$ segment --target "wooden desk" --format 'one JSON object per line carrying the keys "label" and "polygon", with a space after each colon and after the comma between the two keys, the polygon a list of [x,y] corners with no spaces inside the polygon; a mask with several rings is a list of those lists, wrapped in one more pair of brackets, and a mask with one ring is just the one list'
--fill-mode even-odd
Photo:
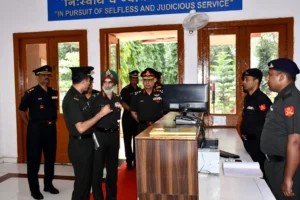
{"label": "wooden desk", "polygon": [[139,200],[198,200],[198,159],[197,134],[198,128],[193,135],[185,136],[176,135],[172,136],[150,135],[151,130],[154,128],[163,128],[165,127],[172,128],[176,127],[174,120],[175,116],[179,113],[169,113],[141,133],[135,138],[136,158],[137,184],[137,193]]}
{"label": "wooden desk", "polygon": [[[174,138],[166,137],[152,138],[149,134],[152,128],[165,126],[170,127],[175,126],[173,119],[177,113],[170,113],[161,119],[155,124],[144,131],[136,137],[137,174],[137,194],[140,200],[167,200],[171,199],[186,200],[241,200],[275,200],[275,199],[264,179],[248,177],[230,177],[224,176],[222,166],[223,158],[220,159],[220,175],[208,174],[198,174],[197,169],[197,154],[198,156],[196,141],[194,137],[182,137]],[[250,162],[253,161],[246,151],[236,129],[232,128],[208,128],[206,131],[206,138],[219,138],[219,149],[240,155],[242,161]]]}

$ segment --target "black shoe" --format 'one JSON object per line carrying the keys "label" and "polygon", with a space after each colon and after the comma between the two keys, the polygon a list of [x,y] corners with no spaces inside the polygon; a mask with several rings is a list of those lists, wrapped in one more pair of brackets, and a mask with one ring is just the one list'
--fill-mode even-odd
{"label": "black shoe", "polygon": [[58,188],[57,190],[54,186],[50,187],[47,188],[46,186],[44,189],[45,192],[50,192],[52,194],[58,194],[59,192]]}
{"label": "black shoe", "polygon": [[44,199],[43,194],[42,196],[41,192],[37,191],[39,192],[31,193],[31,195],[34,199],[41,200],[39,199]]}

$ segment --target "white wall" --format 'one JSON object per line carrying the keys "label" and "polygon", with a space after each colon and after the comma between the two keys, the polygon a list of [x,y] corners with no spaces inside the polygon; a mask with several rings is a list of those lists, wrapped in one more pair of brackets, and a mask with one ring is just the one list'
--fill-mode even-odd
{"label": "white wall", "polygon": [[[95,75],[100,74],[100,66],[99,33],[99,29],[104,28],[137,26],[163,24],[178,24],[182,22],[186,14],[167,15],[132,17],[79,20],[47,22],[47,0],[28,0],[24,1],[18,0],[1,1],[0,12],[0,59],[1,63],[0,82],[1,86],[0,99],[0,159],[2,156],[9,157],[17,157],[16,117],[15,105],[14,76],[13,43],[13,39],[12,34],[19,32],[29,32],[59,30],[65,30],[84,29],[88,30],[88,60],[90,65],[95,67]],[[296,56],[300,54],[300,13],[298,10],[297,0],[284,1],[280,0],[244,0],[243,11],[238,11],[220,12],[208,13],[211,21],[224,21],[254,19],[286,17],[294,17],[295,22],[294,27],[295,44],[294,53],[295,60],[300,66],[300,57]],[[197,82],[197,40],[196,33],[190,35],[185,31],[185,83],[193,83]],[[99,79],[96,78],[94,86],[99,86]],[[300,86],[300,80],[296,83]]]}

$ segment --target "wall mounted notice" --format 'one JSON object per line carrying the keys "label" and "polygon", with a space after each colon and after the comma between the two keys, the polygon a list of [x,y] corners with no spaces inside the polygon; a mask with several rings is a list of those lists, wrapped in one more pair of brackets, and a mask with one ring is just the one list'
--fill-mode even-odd
{"label": "wall mounted notice", "polygon": [[70,20],[81,19],[98,18],[117,17],[132,16],[155,15],[166,14],[187,13],[191,10],[195,10],[198,12],[214,12],[219,11],[242,10],[242,0],[48,0],[48,21]]}

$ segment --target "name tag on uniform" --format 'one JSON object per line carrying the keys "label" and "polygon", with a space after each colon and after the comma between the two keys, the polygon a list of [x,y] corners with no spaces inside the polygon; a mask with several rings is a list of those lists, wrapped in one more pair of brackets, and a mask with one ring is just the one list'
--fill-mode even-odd
{"label": "name tag on uniform", "polygon": [[52,99],[58,99],[58,96],[52,96]]}
{"label": "name tag on uniform", "polygon": [[247,110],[254,110],[256,109],[252,106],[249,106],[248,105]]}

